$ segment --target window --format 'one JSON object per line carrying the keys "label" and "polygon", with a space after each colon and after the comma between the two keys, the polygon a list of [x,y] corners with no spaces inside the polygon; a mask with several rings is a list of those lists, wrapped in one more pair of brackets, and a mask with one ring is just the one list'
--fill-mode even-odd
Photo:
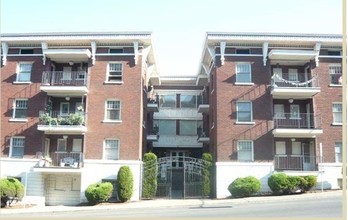
{"label": "window", "polygon": [[121,54],[124,53],[124,49],[122,48],[110,48],[109,51],[109,53],[117,54]]}
{"label": "window", "polygon": [[108,82],[122,82],[122,63],[109,63],[108,70]]}
{"label": "window", "polygon": [[18,71],[16,81],[19,82],[30,82],[32,67],[32,63],[19,63],[18,67]]}
{"label": "window", "polygon": [[198,107],[196,105],[196,96],[192,95],[181,95],[180,98],[180,104],[181,108],[194,108]]}
{"label": "window", "polygon": [[13,118],[18,119],[26,119],[27,117],[27,102],[29,101],[22,99],[17,99],[14,101]]}
{"label": "window", "polygon": [[192,136],[197,135],[197,121],[191,120],[181,120],[180,123],[180,135],[187,136]]}
{"label": "window", "polygon": [[250,102],[242,101],[244,102],[239,101],[238,103],[237,101],[237,122],[252,122],[252,103]]}
{"label": "window", "polygon": [[58,139],[57,142],[57,151],[60,152],[65,152],[67,147],[67,139]]}
{"label": "window", "polygon": [[285,142],[281,142],[277,141],[276,144],[276,155],[286,155],[286,144]]}
{"label": "window", "polygon": [[288,78],[289,76],[289,81],[297,82],[299,81],[298,78],[298,74],[297,69],[289,69]]}
{"label": "window", "polygon": [[32,49],[20,49],[20,54],[34,54],[34,50]]}
{"label": "window", "polygon": [[342,124],[342,103],[333,103],[332,107],[333,117],[333,124]]}
{"label": "window", "polygon": [[67,102],[61,102],[60,105],[60,115],[63,116],[68,116],[69,114],[70,104]]}
{"label": "window", "polygon": [[342,142],[336,142],[335,145],[335,162],[338,163],[342,163]]}
{"label": "window", "polygon": [[337,50],[336,51],[334,50],[329,50],[328,53],[329,56],[341,56],[341,51]]}
{"label": "window", "polygon": [[330,65],[329,67],[330,83],[330,84],[335,85],[341,85],[342,83],[342,68],[340,64],[336,65]]}
{"label": "window", "polygon": [[109,160],[118,160],[119,158],[119,140],[115,139],[108,139],[104,140],[104,159]]}
{"label": "window", "polygon": [[250,63],[238,63],[236,67],[236,82],[239,83],[251,83],[251,67]]}
{"label": "window", "polygon": [[176,120],[159,120],[159,131],[160,135],[176,135]]}
{"label": "window", "polygon": [[160,107],[168,107],[175,108],[176,106],[176,95],[160,95]]}
{"label": "window", "polygon": [[290,119],[300,119],[300,106],[296,104],[291,104],[290,107]]}
{"label": "window", "polygon": [[236,54],[250,54],[250,49],[236,49]]}
{"label": "window", "polygon": [[284,109],[284,105],[282,104],[274,104],[274,117],[278,119],[285,118]]}
{"label": "window", "polygon": [[114,121],[121,120],[120,114],[121,112],[121,101],[112,100],[108,100],[106,103],[106,120]]}
{"label": "window", "polygon": [[300,155],[302,154],[301,149],[301,142],[292,142],[292,155]]}
{"label": "window", "polygon": [[24,148],[25,138],[23,137],[12,137],[10,141],[10,157],[17,158],[22,158],[24,154]]}
{"label": "window", "polygon": [[253,161],[253,142],[251,141],[238,141],[238,161]]}

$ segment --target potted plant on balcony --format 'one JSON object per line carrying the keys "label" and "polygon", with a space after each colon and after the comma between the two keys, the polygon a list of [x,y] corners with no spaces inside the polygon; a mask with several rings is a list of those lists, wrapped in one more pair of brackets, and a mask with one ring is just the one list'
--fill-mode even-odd
{"label": "potted plant on balcony", "polygon": [[50,113],[45,112],[47,113],[44,113],[40,114],[39,119],[40,124],[45,125],[49,125],[52,119],[50,115],[48,114]]}

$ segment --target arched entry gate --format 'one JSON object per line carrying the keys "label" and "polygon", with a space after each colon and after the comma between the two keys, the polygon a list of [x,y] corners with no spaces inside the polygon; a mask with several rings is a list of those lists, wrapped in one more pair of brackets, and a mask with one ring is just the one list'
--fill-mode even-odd
{"label": "arched entry gate", "polygon": [[203,171],[205,167],[204,164],[209,162],[199,159],[191,157],[183,156],[170,156],[159,158],[157,164],[158,168],[157,185],[157,190],[156,197],[172,199],[199,198],[203,197]]}

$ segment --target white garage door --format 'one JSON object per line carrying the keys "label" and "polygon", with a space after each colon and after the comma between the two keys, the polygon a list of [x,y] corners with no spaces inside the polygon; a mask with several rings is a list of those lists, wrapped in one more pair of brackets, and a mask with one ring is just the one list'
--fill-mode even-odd
{"label": "white garage door", "polygon": [[45,179],[46,199],[46,205],[76,205],[80,203],[81,175],[63,174],[48,174]]}

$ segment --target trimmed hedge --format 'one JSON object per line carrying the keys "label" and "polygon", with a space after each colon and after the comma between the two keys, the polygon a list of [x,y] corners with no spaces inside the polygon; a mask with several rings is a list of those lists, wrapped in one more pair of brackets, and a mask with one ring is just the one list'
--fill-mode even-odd
{"label": "trimmed hedge", "polygon": [[117,190],[118,196],[121,202],[125,202],[129,200],[132,196],[133,192],[133,175],[129,166],[121,166],[118,172],[117,179]]}
{"label": "trimmed hedge", "polygon": [[111,183],[109,182],[104,182],[102,183],[97,183],[89,185],[86,191],[85,190],[85,195],[89,203],[94,205],[95,204],[106,201],[108,201],[112,195],[113,187]]}
{"label": "trimmed hedge", "polygon": [[261,182],[256,178],[252,176],[247,176],[249,177],[242,178],[238,178],[233,181],[229,186],[228,189],[232,196],[232,197],[236,198],[247,197],[252,195],[260,191],[261,187]]}
{"label": "trimmed hedge", "polygon": [[14,200],[20,200],[23,198],[24,194],[24,186],[18,179],[14,178],[3,178],[1,179],[0,180],[0,189],[1,203],[1,207],[5,207],[7,204],[8,201],[10,206]]}
{"label": "trimmed hedge", "polygon": [[158,170],[157,161],[157,157],[154,153],[150,152],[145,154],[144,155],[144,167],[143,165],[144,170],[143,185],[142,194],[143,198],[151,198],[155,196],[157,191],[157,180]]}
{"label": "trimmed hedge", "polygon": [[212,160],[213,162],[212,155],[209,153],[203,153],[202,158],[203,159],[204,167],[202,174],[203,174],[203,196],[210,196],[211,194],[211,181],[212,163],[213,165]]}
{"label": "trimmed hedge", "polygon": [[268,180],[268,185],[274,194],[290,194],[295,192],[299,190],[302,192],[306,192],[316,185],[317,181],[317,180],[316,176],[289,176],[284,173],[278,173],[271,175]]}

